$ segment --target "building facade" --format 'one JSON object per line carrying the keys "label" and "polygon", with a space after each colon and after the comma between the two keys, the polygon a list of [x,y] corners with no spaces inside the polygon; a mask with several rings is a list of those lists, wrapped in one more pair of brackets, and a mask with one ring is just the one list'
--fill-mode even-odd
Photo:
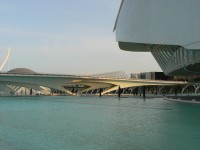
{"label": "building facade", "polygon": [[139,73],[131,73],[131,76],[130,77],[134,79],[140,79],[155,80],[174,80],[174,77],[168,76],[167,76],[162,72],[143,72]]}
{"label": "building facade", "polygon": [[200,8],[200,0],[190,0],[192,1],[184,0],[150,0],[122,0],[120,8],[117,17],[114,29],[116,32],[116,39],[120,48],[120,49],[129,51],[146,52],[151,52],[153,56],[162,69],[166,75],[179,76],[183,76],[200,75],[200,32],[199,28],[200,22],[199,16]]}

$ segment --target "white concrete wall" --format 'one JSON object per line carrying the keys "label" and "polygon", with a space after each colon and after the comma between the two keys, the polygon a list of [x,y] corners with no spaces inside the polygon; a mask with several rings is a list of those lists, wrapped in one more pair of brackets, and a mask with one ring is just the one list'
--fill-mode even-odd
{"label": "white concrete wall", "polygon": [[200,0],[124,0],[118,19],[116,29],[116,37],[117,41],[137,43],[155,44],[178,45],[182,46],[188,49],[200,49],[200,32],[199,27],[200,29],[200,21],[199,17],[200,13]]}

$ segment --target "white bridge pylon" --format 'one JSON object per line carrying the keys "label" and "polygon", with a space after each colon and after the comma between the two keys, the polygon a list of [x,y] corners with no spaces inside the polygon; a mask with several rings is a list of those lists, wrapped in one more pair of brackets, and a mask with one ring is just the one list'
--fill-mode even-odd
{"label": "white bridge pylon", "polygon": [[0,70],[1,72],[3,68],[8,61],[10,57],[10,48],[8,48],[8,51],[6,56],[3,62],[0,66]]}

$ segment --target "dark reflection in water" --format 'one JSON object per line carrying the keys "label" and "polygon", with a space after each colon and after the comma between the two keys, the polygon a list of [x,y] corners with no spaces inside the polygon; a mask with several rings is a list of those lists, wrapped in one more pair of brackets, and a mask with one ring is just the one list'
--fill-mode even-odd
{"label": "dark reflection in water", "polygon": [[154,150],[183,149],[199,149],[200,143],[200,105],[170,102],[159,99],[118,98],[114,97],[70,97],[65,97],[0,97],[0,149],[9,150],[45,149],[52,150],[56,149],[63,150],[69,149],[70,150],[131,150],[150,149]]}

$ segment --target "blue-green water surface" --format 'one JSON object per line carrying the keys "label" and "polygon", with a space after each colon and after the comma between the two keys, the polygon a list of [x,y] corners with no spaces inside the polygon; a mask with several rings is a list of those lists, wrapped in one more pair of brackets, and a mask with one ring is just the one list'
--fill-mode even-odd
{"label": "blue-green water surface", "polygon": [[165,101],[160,98],[155,99],[123,98],[119,99],[115,97],[87,97],[54,96],[50,97],[0,97],[0,150],[179,150],[200,149],[200,104],[189,104]]}

